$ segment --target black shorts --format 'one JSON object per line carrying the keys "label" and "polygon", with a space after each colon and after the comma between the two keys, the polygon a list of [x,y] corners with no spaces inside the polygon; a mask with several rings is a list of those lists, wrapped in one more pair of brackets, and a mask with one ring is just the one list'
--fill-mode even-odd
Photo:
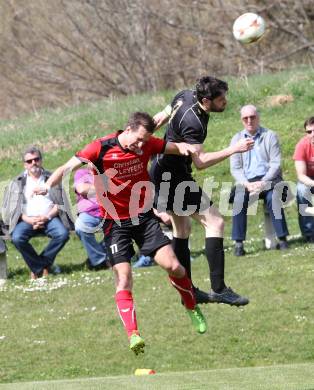
{"label": "black shorts", "polygon": [[150,211],[146,213],[138,215],[139,223],[135,225],[133,220],[129,219],[119,221],[121,227],[115,220],[105,220],[103,227],[108,256],[112,266],[119,263],[130,262],[135,253],[133,246],[133,239],[143,255],[153,257],[158,249],[166,245],[170,244],[170,240],[164,234],[161,229],[158,221],[153,212]]}
{"label": "black shorts", "polygon": [[196,182],[190,174],[181,174],[177,172],[166,169],[160,166],[155,158],[151,166],[150,173],[151,179],[155,186],[155,190],[154,207],[159,211],[170,211],[177,215],[182,216],[190,215],[196,212],[201,212],[209,208],[212,204],[212,203],[208,196]]}

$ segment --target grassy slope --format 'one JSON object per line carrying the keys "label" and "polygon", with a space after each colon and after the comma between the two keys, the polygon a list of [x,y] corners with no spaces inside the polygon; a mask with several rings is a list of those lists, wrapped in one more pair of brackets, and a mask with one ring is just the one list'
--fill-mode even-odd
{"label": "grassy slope", "polygon": [[[202,336],[194,335],[176,294],[169,286],[164,273],[156,267],[135,272],[135,292],[140,326],[148,345],[146,355],[136,358],[127,350],[126,339],[115,311],[113,299],[113,280],[111,272],[87,273],[82,265],[85,255],[77,239],[71,239],[57,260],[65,272],[59,277],[51,277],[46,285],[40,288],[30,285],[25,267],[15,250],[10,245],[9,256],[10,280],[0,295],[1,320],[0,327],[0,380],[7,382],[16,381],[130,374],[138,367],[152,367],[158,372],[184,371],[188,370],[265,365],[299,362],[313,362],[313,308],[312,304],[313,264],[313,247],[294,242],[289,252],[261,251],[261,215],[249,219],[248,257],[238,259],[232,258],[230,239],[226,240],[226,276],[228,283],[251,297],[251,304],[243,310],[222,306],[212,305],[204,307],[211,331]],[[164,105],[171,92],[156,96],[131,97],[120,101],[106,101],[88,106],[45,112],[1,125],[2,141],[0,152],[4,156],[9,148],[11,153],[0,162],[0,174],[3,181],[20,172],[20,163],[17,159],[21,150],[35,138],[42,144],[48,136],[48,141],[45,166],[52,169],[70,157],[75,150],[92,138],[102,135],[105,129],[121,127],[130,111],[141,109],[153,113]],[[262,123],[278,132],[282,142],[285,178],[295,180],[291,156],[296,142],[301,134],[302,123],[307,116],[312,115],[313,99],[311,92],[314,76],[311,71],[300,70],[292,72],[243,80],[231,80],[229,107],[225,113],[212,116],[206,148],[213,151],[227,145],[233,133],[241,127],[237,111],[243,103],[255,103],[262,110]],[[193,275],[200,287],[208,288],[207,266],[202,251],[203,245],[202,232],[194,225],[192,241]],[[200,181],[208,175],[213,175],[221,181],[230,181],[228,161],[196,175]],[[267,96],[280,93],[293,93],[294,103],[273,109],[266,104]],[[298,234],[295,209],[290,207],[288,213],[290,232]],[[230,224],[227,217],[226,237],[230,236]],[[214,191],[214,197],[218,199],[219,191]]]}
{"label": "grassy slope", "polygon": [[[314,315],[312,302],[313,260],[313,247],[297,247],[285,253],[257,251],[245,258],[237,259],[227,254],[227,269],[226,276],[229,283],[251,297],[251,304],[243,310],[226,306],[208,305],[204,307],[210,330],[204,335],[195,335],[175,292],[171,288],[163,271],[156,267],[138,270],[134,274],[135,283],[134,294],[136,299],[139,324],[147,343],[147,353],[137,358],[127,350],[127,341],[114,306],[113,278],[110,272],[86,273],[80,264],[83,260],[82,251],[77,251],[78,243],[73,241],[66,246],[58,261],[65,273],[59,277],[51,277],[44,287],[34,286],[25,281],[25,273],[13,278],[1,293],[0,301],[2,317],[0,328],[1,361],[0,372],[2,381],[34,380],[130,374],[137,368],[154,368],[158,373],[166,372],[231,367],[255,366],[288,363],[313,362],[313,321]],[[203,289],[208,286],[207,268],[202,254],[193,264],[193,275]],[[11,269],[20,274],[21,263],[13,264],[11,256]]]}

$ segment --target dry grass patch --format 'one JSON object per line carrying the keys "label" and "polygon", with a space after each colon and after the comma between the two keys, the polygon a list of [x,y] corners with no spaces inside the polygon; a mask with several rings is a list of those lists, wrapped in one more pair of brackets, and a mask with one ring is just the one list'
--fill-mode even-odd
{"label": "dry grass patch", "polygon": [[277,95],[273,96],[269,96],[267,99],[267,104],[271,107],[277,106],[281,106],[285,104],[291,103],[295,100],[294,99],[292,95]]}
{"label": "dry grass patch", "polygon": [[[57,150],[63,149],[67,150],[73,147],[73,140],[64,139],[63,137],[55,137],[51,136],[44,140],[34,140],[34,144],[45,153],[49,153],[53,152]],[[22,152],[27,146],[22,144],[20,148],[15,147],[17,145],[12,145],[5,149],[0,149],[0,160],[8,158],[16,157],[20,158]],[[75,139],[76,143],[80,142],[87,137],[85,133],[75,134]]]}

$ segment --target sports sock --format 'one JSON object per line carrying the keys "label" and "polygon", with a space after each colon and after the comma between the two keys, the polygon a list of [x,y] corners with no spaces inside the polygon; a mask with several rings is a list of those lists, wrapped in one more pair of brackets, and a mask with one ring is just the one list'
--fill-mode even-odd
{"label": "sports sock", "polygon": [[180,294],[184,305],[187,309],[192,310],[195,308],[196,303],[191,281],[188,277],[186,273],[183,278],[177,278],[169,275],[169,280],[170,278],[171,283],[177,290]]}
{"label": "sports sock", "polygon": [[116,305],[117,305],[118,312],[122,321],[129,338],[133,333],[139,334],[137,325],[136,314],[133,299],[132,292],[128,290],[122,290],[117,292],[115,296]]}
{"label": "sports sock", "polygon": [[209,265],[210,273],[211,286],[214,292],[220,293],[225,287],[224,278],[224,261],[225,263],[223,244],[223,238],[219,237],[207,237],[205,241],[205,248],[207,259]]}
{"label": "sports sock", "polygon": [[176,255],[176,256],[181,264],[186,270],[187,274],[187,275],[191,280],[191,266],[190,255],[189,242],[189,238],[185,239],[173,237],[172,242],[172,247]]}

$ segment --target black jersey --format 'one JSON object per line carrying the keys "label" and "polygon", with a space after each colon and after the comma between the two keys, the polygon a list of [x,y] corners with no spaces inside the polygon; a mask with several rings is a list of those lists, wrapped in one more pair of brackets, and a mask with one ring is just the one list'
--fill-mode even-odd
{"label": "black jersey", "polygon": [[[172,109],[172,115],[167,127],[164,139],[168,142],[185,142],[191,144],[203,144],[204,141],[207,135],[207,128],[209,116],[201,107],[198,102],[195,91],[189,90],[183,90],[176,95],[171,103]],[[172,155],[160,155],[157,157],[159,166],[167,170],[174,171],[181,176],[185,174],[191,174],[192,170],[191,166],[192,162],[192,158],[189,156],[182,156]]]}

